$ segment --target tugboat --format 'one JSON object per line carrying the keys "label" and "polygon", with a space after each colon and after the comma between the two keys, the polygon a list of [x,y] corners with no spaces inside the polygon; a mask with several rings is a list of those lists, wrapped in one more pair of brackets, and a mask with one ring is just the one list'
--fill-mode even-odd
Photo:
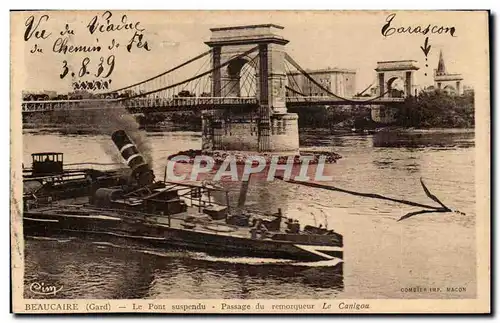
{"label": "tugboat", "polygon": [[113,186],[117,185],[123,181],[123,175],[130,173],[130,169],[121,167],[114,170],[102,171],[90,168],[70,169],[64,168],[63,159],[63,153],[57,152],[32,153],[32,168],[23,168],[23,179],[24,199],[25,209],[35,205],[41,205],[46,204],[52,201],[65,200],[89,195],[92,183],[97,182],[101,186]]}
{"label": "tugboat", "polygon": [[[275,214],[260,214],[256,212],[232,212],[228,199],[228,192],[221,188],[205,184],[190,184],[156,180],[152,170],[128,135],[122,129],[112,133],[112,139],[130,169],[126,179],[122,177],[109,180],[89,180],[87,187],[89,194],[78,196],[85,201],[67,203],[53,199],[42,205],[29,205],[25,202],[23,217],[25,234],[73,233],[87,235],[106,235],[131,240],[155,247],[194,250],[217,256],[240,256],[289,259],[303,261],[342,260],[343,241],[342,235],[332,230],[307,225],[302,230],[297,220],[286,219],[279,208]],[[248,185],[247,181],[242,183],[238,208],[240,211],[244,205]],[[226,198],[224,203],[216,201],[222,199]],[[59,162],[57,153],[54,161]],[[117,185],[110,185],[114,181]]]}

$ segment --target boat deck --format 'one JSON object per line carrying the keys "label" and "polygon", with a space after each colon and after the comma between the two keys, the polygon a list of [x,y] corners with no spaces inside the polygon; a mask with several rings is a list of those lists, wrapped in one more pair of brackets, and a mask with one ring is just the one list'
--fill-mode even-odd
{"label": "boat deck", "polygon": [[177,214],[171,218],[169,225],[168,217],[164,216],[163,217],[159,216],[149,218],[148,220],[161,225],[166,225],[172,228],[177,229],[188,230],[198,232],[203,232],[213,234],[222,235],[235,236],[243,238],[251,238],[251,233],[250,231],[251,227],[242,227],[230,225],[225,223],[224,220],[212,220],[209,222],[204,223],[200,222],[196,223],[194,227],[186,227],[184,219],[194,214],[187,212],[183,213]]}
{"label": "boat deck", "polygon": [[[151,225],[159,225],[181,230],[186,230],[211,234],[233,236],[231,237],[251,238],[251,227],[243,227],[226,224],[224,219],[220,220],[209,220],[209,217],[205,214],[197,212],[191,208],[186,212],[176,214],[171,216],[163,215],[155,215],[136,212],[125,210],[109,210],[85,206],[73,205],[69,204],[41,207],[29,211],[29,214],[36,214],[48,216],[61,216],[67,218],[85,218],[98,220],[119,221],[132,220],[130,219],[141,220]],[[189,218],[194,218],[195,222],[185,222]]]}
{"label": "boat deck", "polygon": [[75,205],[67,204],[41,207],[24,212],[23,216],[29,227],[44,231],[49,229],[84,233],[105,234],[133,239],[147,243],[166,244],[225,254],[245,254],[263,257],[318,260],[337,257],[341,258],[343,244],[341,235],[335,233],[329,234],[316,234],[307,232],[291,233],[284,232],[285,224],[280,231],[261,231],[249,226],[239,226],[226,223],[225,219],[215,220],[205,213],[199,213],[197,208],[188,208],[188,212],[171,215],[150,214],[121,209],[102,209],[87,205]]}
{"label": "boat deck", "polygon": [[[314,245],[342,245],[342,236],[335,233],[331,235],[309,232],[285,233],[286,225],[282,222],[280,230],[267,230],[263,232],[252,227],[228,224],[225,218],[217,220],[202,212],[204,208],[216,209],[221,205],[204,203],[201,207],[192,203],[185,212],[169,215],[145,213],[131,209],[101,208],[90,205],[88,197],[81,197],[57,201],[50,205],[38,207],[29,211],[27,216],[51,220],[58,218],[81,220],[88,219],[92,221],[102,221],[119,228],[120,224],[114,222],[134,223],[141,222],[145,225],[160,228],[169,228],[182,231],[187,233],[192,232],[210,235],[223,236],[239,239],[246,239],[287,243],[296,243]],[[274,216],[250,212],[248,215],[268,221],[274,220]]]}

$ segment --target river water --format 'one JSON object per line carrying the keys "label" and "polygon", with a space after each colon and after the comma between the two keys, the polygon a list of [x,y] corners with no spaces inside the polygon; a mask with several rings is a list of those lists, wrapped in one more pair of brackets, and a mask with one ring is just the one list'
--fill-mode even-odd
{"label": "river water", "polygon": [[[63,287],[56,298],[392,298],[475,298],[476,272],[474,156],[474,132],[461,130],[438,130],[378,133],[371,135],[339,135],[301,130],[301,148],[331,150],[343,156],[338,162],[327,166],[334,177],[331,185],[361,192],[371,192],[427,204],[434,204],[426,196],[419,182],[421,177],[432,192],[451,208],[466,213],[431,213],[396,222],[403,214],[420,209],[385,201],[358,197],[280,182],[255,182],[250,187],[246,203],[249,208],[275,212],[280,207],[287,216],[299,219],[302,224],[322,223],[344,235],[344,262],[340,267],[284,264],[274,259],[216,258],[202,253],[147,250],[118,241],[88,240],[66,236],[50,239],[27,236],[25,246],[25,286],[41,281]],[[60,135],[56,133],[31,130],[23,134],[24,163],[29,166],[31,153],[45,151],[59,151],[64,153],[65,163],[92,162],[114,162],[106,153],[112,143],[108,137],[92,135]],[[186,149],[200,149],[202,134],[194,132],[152,132],[147,134],[152,150],[155,173],[163,175],[167,155]],[[226,184],[232,190],[231,201],[236,201],[239,183]],[[421,292],[409,292],[409,288],[427,288]],[[25,297],[35,297],[26,287]],[[430,291],[434,287],[441,291]]]}

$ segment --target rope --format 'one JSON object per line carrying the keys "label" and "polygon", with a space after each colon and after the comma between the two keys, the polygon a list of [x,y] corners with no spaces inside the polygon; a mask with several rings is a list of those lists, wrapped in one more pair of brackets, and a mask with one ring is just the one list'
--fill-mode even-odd
{"label": "rope", "polygon": [[323,185],[318,183],[310,182],[298,181],[291,179],[286,180],[281,176],[275,176],[275,178],[290,183],[311,187],[318,188],[345,193],[356,196],[385,200],[412,206],[421,207],[425,208],[424,210],[416,211],[408,213],[399,218],[397,221],[401,221],[419,214],[432,213],[440,213],[453,212],[465,214],[457,210],[453,210],[448,207],[429,191],[421,177],[420,182],[422,187],[426,195],[432,200],[440,205],[440,207],[433,206],[411,201],[393,198],[373,193],[363,193],[340,188],[328,185]]}

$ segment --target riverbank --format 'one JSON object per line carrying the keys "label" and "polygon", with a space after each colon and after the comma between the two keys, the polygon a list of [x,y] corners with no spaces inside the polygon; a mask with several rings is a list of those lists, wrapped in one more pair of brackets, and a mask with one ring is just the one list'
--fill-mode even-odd
{"label": "riverbank", "polygon": [[[23,130],[29,132],[39,132],[52,133],[57,132],[64,135],[81,134],[96,134],[101,133],[96,128],[87,124],[73,124],[43,123],[24,122],[23,125]],[[162,124],[142,126],[138,129],[148,132],[162,132],[169,131],[167,132],[186,131],[201,131],[201,126],[197,127],[187,124],[173,124],[170,123],[166,124]]]}
{"label": "riverbank", "polygon": [[[311,132],[329,134],[337,134],[341,135],[356,134],[372,134],[382,132],[409,133],[475,133],[475,128],[453,128],[431,127],[414,127],[392,126],[380,126],[376,128],[368,130],[364,129],[350,128],[333,129],[328,127],[319,128],[317,127],[308,127],[299,127],[300,132]],[[95,128],[85,124],[79,125],[63,126],[55,124],[43,124],[25,123],[23,126],[23,131],[29,133],[53,133],[57,132],[63,134],[96,134]],[[180,125],[173,126],[169,125],[146,126],[142,130],[153,133],[160,132],[199,132],[199,131],[191,129],[191,127]]]}
{"label": "riverbank", "polygon": [[449,134],[458,133],[475,133],[475,128],[418,128],[412,127],[390,126],[386,126],[369,130],[357,129],[338,129],[322,128],[306,127],[300,128],[300,133],[312,133],[334,135],[371,135],[379,133],[399,133],[403,134],[414,133],[451,133]]}

